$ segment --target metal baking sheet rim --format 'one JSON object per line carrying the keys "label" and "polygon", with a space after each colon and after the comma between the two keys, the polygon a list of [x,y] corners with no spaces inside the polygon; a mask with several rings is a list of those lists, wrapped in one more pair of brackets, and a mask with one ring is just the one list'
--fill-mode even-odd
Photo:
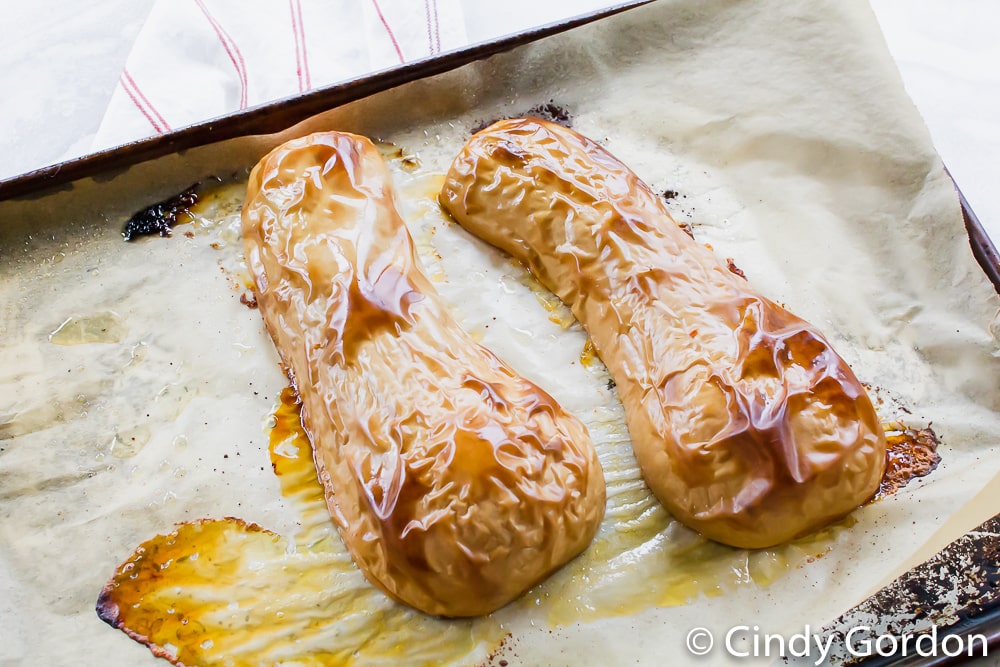
{"label": "metal baking sheet rim", "polygon": [[[71,188],[74,182],[89,177],[111,177],[135,165],[234,138],[280,132],[317,114],[407,83],[437,75],[547,37],[647,4],[653,0],[634,0],[568,19],[419,60],[298,95],[212,119],[186,127],[0,180],[0,200],[34,200]],[[1000,254],[956,183],[956,188],[973,255],[996,290],[1000,294]],[[983,634],[991,651],[1000,648],[1000,594],[984,600],[978,612],[964,615],[955,625],[942,629],[944,633]],[[958,664],[963,657],[939,657],[875,657],[864,660],[859,664],[931,666]],[[961,539],[986,542],[998,537],[975,529]],[[960,539],[956,540],[934,558],[950,559]],[[921,570],[919,565],[895,581]],[[987,523],[1000,520],[999,514]]]}
{"label": "metal baking sheet rim", "polygon": [[120,170],[134,165],[188,149],[244,136],[277,133],[315,115],[406,83],[456,69],[462,66],[624,11],[647,4],[654,0],[630,0],[603,9],[417,60],[300,94],[228,114],[174,130],[0,180],[0,201],[17,198],[44,196],[50,191],[86,177]]}

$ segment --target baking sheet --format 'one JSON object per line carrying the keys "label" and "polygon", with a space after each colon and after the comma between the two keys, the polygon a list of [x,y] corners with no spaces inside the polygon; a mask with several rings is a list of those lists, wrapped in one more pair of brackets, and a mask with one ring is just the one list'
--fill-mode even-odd
{"label": "baking sheet", "polygon": [[[428,267],[462,323],[522,373],[539,383],[588,424],[609,472],[609,514],[595,548],[522,603],[501,611],[490,620],[512,635],[492,659],[525,664],[660,664],[666,656],[685,657],[684,636],[697,625],[723,636],[729,627],[748,623],[777,634],[821,626],[951,540],[997,512],[999,417],[997,297],[969,251],[957,197],[899,80],[865,3],[705,3],[661,1],[442,75],[401,86],[318,116],[279,135],[250,137],[178,153],[40,199],[0,202],[3,386],[0,408],[0,566],[1,662],[65,665],[96,658],[108,664],[157,664],[147,650],[99,622],[92,608],[99,589],[135,546],[179,521],[236,515],[287,536],[295,533],[296,516],[268,465],[264,426],[285,381],[257,314],[240,303],[242,270],[232,218],[222,213],[168,239],[123,245],[118,226],[131,212],[210,174],[240,173],[270,146],[307,131],[337,127],[387,140],[420,158],[418,174],[398,168],[404,211]],[[643,492],[623,439],[621,415],[599,364],[581,357],[586,338],[514,265],[443,220],[432,204],[433,186],[473,126],[552,101],[571,113],[575,128],[601,141],[659,191],[671,190],[674,214],[723,257],[731,257],[757,288],[821,328],[880,400],[883,415],[940,433],[943,463],[932,475],[853,515],[852,521],[811,542],[774,554],[718,551],[660,515],[636,538],[622,512],[658,512]],[[102,342],[60,345],[57,329],[86,339],[81,322]],[[494,647],[484,644],[459,661],[485,660]],[[662,593],[655,599],[630,583],[637,580]],[[727,660],[717,647],[707,662]]]}

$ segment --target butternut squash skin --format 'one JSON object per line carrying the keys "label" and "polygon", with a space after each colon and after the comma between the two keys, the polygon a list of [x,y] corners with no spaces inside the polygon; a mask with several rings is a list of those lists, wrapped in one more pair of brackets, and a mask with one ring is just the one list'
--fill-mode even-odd
{"label": "butternut squash skin", "polygon": [[500,121],[473,136],[452,164],[440,196],[441,203],[465,229],[521,260],[546,287],[572,308],[617,384],[638,462],[653,493],[676,518],[714,540],[740,547],[765,548],[810,532],[846,514],[875,494],[885,467],[885,437],[871,401],[847,364],[814,327],[757,293],[706,248],[680,229],[657,196],[631,170],[594,142],[563,126],[531,118]]}
{"label": "butternut squash skin", "polygon": [[586,428],[539,388],[523,378],[461,330],[419,267],[410,236],[395,207],[388,168],[369,139],[330,131],[291,141],[265,156],[251,173],[242,224],[247,259],[266,326],[302,397],[302,423],[310,438],[331,513],[354,560],[367,578],[395,599],[432,615],[479,616],[500,608],[587,547],[602,520],[605,502],[604,477]]}

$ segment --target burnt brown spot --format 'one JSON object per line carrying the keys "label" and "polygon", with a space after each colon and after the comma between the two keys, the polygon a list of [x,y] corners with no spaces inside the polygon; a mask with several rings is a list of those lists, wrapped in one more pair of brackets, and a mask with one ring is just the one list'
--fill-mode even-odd
{"label": "burnt brown spot", "polygon": [[884,425],[887,443],[886,462],[886,469],[878,491],[873,500],[877,500],[892,494],[904,487],[914,478],[926,476],[935,470],[941,459],[937,451],[940,440],[930,426],[917,430],[907,427],[895,421]]}
{"label": "burnt brown spot", "polygon": [[499,121],[513,118],[534,117],[553,122],[568,128],[572,128],[572,114],[566,107],[549,100],[549,102],[538,104],[533,106],[523,113],[493,118],[482,121],[471,129],[471,134],[477,133]]}
{"label": "burnt brown spot", "polygon": [[156,203],[135,213],[126,223],[123,228],[122,234],[125,241],[131,241],[140,236],[157,234],[162,237],[169,237],[171,228],[184,216],[189,215],[191,207],[198,201],[197,183],[180,193],[162,201]]}
{"label": "burnt brown spot", "polygon": [[555,103],[552,99],[549,102],[533,106],[528,111],[526,115],[539,118],[550,121],[569,128],[572,128],[572,117],[569,111],[564,107]]}

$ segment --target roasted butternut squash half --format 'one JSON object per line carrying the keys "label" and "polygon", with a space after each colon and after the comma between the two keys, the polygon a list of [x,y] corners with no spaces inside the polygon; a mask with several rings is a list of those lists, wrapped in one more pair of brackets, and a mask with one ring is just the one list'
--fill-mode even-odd
{"label": "roasted butternut squash half", "polygon": [[810,532],[850,512],[875,494],[885,467],[885,438],[871,401],[850,368],[814,327],[761,295],[704,246],[694,241],[671,217],[660,199],[628,168],[598,144],[563,126],[531,118],[500,121],[473,136],[452,164],[440,196],[441,203],[464,228],[523,262],[538,280],[572,308],[616,382],[638,462],[651,491],[676,518],[714,540],[740,547],[767,547]]}
{"label": "roasted butternut squash half", "polygon": [[588,546],[603,516],[606,494],[602,470],[585,427],[544,392],[476,342],[458,325],[420,267],[409,232],[396,210],[389,169],[370,140],[346,133],[327,132],[296,139],[273,150],[252,170],[242,216],[245,251],[265,324],[302,399],[302,425],[309,436],[331,514],[352,557],[369,580],[397,600],[433,615],[478,616],[503,606]]}

